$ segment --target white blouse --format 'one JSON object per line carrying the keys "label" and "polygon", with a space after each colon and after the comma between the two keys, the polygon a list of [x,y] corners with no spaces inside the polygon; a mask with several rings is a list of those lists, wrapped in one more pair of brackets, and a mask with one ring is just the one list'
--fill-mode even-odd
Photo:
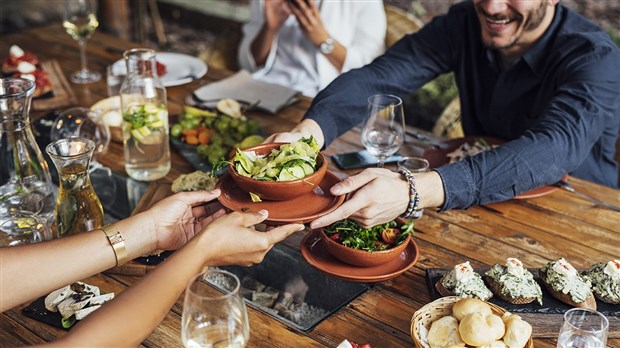
{"label": "white blouse", "polygon": [[243,27],[244,36],[239,48],[239,63],[242,68],[253,72],[253,77],[263,81],[287,86],[295,89],[307,96],[313,97],[341,73],[363,66],[382,53],[385,49],[384,42],[386,30],[386,18],[382,0],[349,1],[345,0],[328,0],[316,1],[325,28],[332,38],[344,46],[348,50],[341,72],[304,36],[294,15],[289,16],[274,39],[271,49],[264,66],[257,67],[250,48],[251,45],[264,23],[263,0],[252,0],[251,18]]}

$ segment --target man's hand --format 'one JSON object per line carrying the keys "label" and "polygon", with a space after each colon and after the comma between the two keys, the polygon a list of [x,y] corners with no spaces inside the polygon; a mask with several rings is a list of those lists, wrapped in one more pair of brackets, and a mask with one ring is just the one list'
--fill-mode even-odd
{"label": "man's hand", "polygon": [[334,211],[312,222],[310,227],[315,229],[349,217],[357,221],[364,227],[369,227],[390,221],[405,212],[409,201],[408,196],[409,189],[407,181],[399,174],[386,169],[372,168],[365,170],[359,174],[349,177],[332,187],[330,192],[335,195],[353,194],[350,198]]}

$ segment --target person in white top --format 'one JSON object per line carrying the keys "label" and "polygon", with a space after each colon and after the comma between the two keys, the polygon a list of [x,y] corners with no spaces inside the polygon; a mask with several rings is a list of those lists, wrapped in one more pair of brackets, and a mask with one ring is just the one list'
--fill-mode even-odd
{"label": "person in white top", "polygon": [[254,78],[267,82],[279,84],[293,88],[308,96],[313,97],[341,73],[365,65],[385,50],[386,18],[382,0],[351,1],[344,0],[252,0],[251,18],[243,27],[244,36],[239,48],[239,63],[241,68],[253,72]]}

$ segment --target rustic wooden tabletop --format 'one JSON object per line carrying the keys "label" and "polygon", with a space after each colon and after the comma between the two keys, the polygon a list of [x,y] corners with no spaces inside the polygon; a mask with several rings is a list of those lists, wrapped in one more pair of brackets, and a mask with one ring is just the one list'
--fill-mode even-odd
{"label": "rustic wooden tabletop", "polygon": [[[421,254],[416,265],[400,276],[377,284],[306,333],[290,328],[262,312],[248,308],[251,330],[249,347],[321,347],[334,347],[345,338],[358,343],[370,343],[374,347],[405,347],[413,345],[410,333],[410,320],[415,311],[431,300],[424,275],[427,268],[446,268],[468,260],[474,268],[485,268],[510,256],[520,258],[527,267],[538,268],[550,260],[563,257],[579,268],[588,268],[593,262],[603,262],[620,257],[620,213],[602,209],[572,193],[558,189],[546,196],[474,207],[465,211],[452,211],[440,213],[427,209],[423,217],[415,223],[415,238]],[[6,57],[10,45],[15,44],[38,55],[42,61],[57,60],[65,77],[80,68],[78,45],[58,25],[32,29],[0,37],[0,57]],[[20,311],[25,304],[2,313],[0,324],[0,345],[4,347],[44,343],[65,335],[64,331],[25,317]],[[123,51],[136,45],[101,33],[95,33],[86,46],[89,67],[105,75],[105,67],[120,58]],[[148,347],[167,347],[182,346],[180,334],[182,297],[158,327],[142,344]],[[303,99],[274,116],[252,111],[250,117],[257,119],[266,133],[288,130],[300,120],[311,100]],[[173,150],[173,168],[165,178],[151,184],[136,209],[141,210],[170,193],[169,183],[180,174],[195,170],[185,159]],[[524,316],[534,325],[535,338],[535,347],[555,347],[561,315],[536,314]],[[227,77],[231,72],[210,69],[205,77],[186,85],[167,88],[170,114],[174,115],[180,112],[187,94],[201,85]],[[76,99],[73,105],[88,106],[107,96],[105,78],[96,83],[87,85],[70,84]],[[102,273],[84,280],[100,287],[107,292],[119,292],[139,280],[139,276]],[[620,205],[620,191],[571,177],[569,181],[576,189],[613,204]],[[360,150],[359,133],[355,129],[341,137],[326,149],[326,155]],[[122,144],[112,142],[101,163],[124,175]],[[420,154],[424,149],[409,141],[400,152],[406,154]],[[306,231],[288,238],[284,244],[297,249]],[[617,317],[610,317],[613,335],[619,337],[620,321]],[[330,169],[342,178],[357,171],[342,172],[331,162]],[[620,338],[613,338],[607,343],[611,346],[620,347]],[[45,111],[32,111],[33,118],[42,117]]]}

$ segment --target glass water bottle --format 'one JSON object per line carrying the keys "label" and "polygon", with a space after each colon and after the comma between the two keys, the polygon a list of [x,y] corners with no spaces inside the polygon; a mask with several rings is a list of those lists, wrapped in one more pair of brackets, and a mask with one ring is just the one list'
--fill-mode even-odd
{"label": "glass water bottle", "polygon": [[166,91],[156,72],[156,56],[155,51],[148,49],[132,49],[123,53],[127,68],[127,75],[121,86],[120,92],[123,117],[123,128],[125,167],[127,173],[131,178],[141,181],[152,181],[164,177],[169,171],[171,166],[168,133],[168,117]]}
{"label": "glass water bottle", "polygon": [[35,140],[32,130],[29,114],[32,96],[35,89],[34,82],[26,79],[18,78],[0,78],[0,216],[6,215],[19,211],[25,211],[33,213],[41,217],[49,224],[53,221],[55,200],[49,168]]}

